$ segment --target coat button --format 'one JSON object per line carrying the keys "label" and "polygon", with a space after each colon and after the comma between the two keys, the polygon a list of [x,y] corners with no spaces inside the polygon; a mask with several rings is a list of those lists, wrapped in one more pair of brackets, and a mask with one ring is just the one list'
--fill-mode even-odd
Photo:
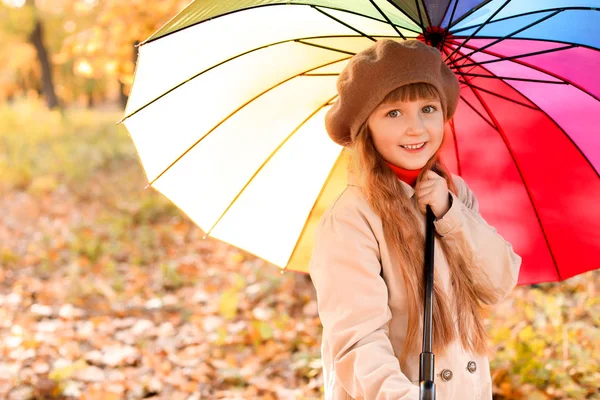
{"label": "coat button", "polygon": [[447,369],[445,369],[441,371],[441,377],[443,381],[449,381],[452,379],[453,375],[452,371]]}
{"label": "coat button", "polygon": [[478,369],[477,368],[476,362],[472,361],[469,361],[467,366],[467,370],[471,373],[476,373],[474,372]]}

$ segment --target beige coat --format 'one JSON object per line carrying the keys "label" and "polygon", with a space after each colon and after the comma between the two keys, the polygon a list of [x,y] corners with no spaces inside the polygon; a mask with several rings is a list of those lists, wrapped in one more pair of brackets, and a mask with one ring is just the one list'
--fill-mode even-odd
{"label": "beige coat", "polygon": [[[401,371],[398,357],[403,347],[407,325],[407,314],[404,284],[395,252],[390,252],[383,233],[381,220],[368,205],[353,176],[349,174],[347,188],[322,216],[315,238],[315,244],[309,267],[309,272],[316,290],[319,316],[323,327],[321,350],[326,400],[346,400],[351,399],[380,400],[419,399],[419,363],[421,337],[417,340],[419,347],[412,350],[408,357],[408,368]],[[453,200],[449,211],[440,219],[435,221],[435,229],[443,239],[472,247],[482,267],[473,274],[477,285],[483,286],[493,299],[490,305],[501,301],[516,285],[522,258],[514,253],[511,244],[505,241],[479,214],[477,200],[462,178],[452,175],[460,195],[451,194]],[[492,386],[488,358],[464,351],[458,340],[452,344],[445,357],[435,356],[436,400],[492,400]],[[436,276],[440,277],[445,290],[449,287],[449,268],[436,237],[434,263]],[[425,231],[425,216],[417,210],[413,187],[401,181],[404,190],[413,201],[415,213],[420,216],[421,228]]]}

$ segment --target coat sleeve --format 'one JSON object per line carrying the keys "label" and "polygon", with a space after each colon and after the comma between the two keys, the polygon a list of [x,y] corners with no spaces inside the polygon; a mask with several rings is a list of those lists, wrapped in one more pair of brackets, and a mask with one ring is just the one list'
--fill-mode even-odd
{"label": "coat sleeve", "polygon": [[[380,274],[379,250],[377,241],[368,222],[359,210],[335,209],[331,212],[325,213],[321,220],[315,236],[315,243],[309,267],[309,272],[317,294],[318,313],[323,327],[323,339],[328,342],[330,376],[336,376],[343,388],[351,397],[372,400],[418,400],[420,387],[411,383],[401,370],[390,341],[388,324],[392,315],[388,303],[388,292],[386,284]],[[332,382],[326,382],[326,392],[331,389]]]}
{"label": "coat sleeve", "polygon": [[496,229],[488,224],[479,213],[478,200],[462,178],[458,177],[455,181],[459,190],[459,197],[450,191],[452,202],[450,209],[444,216],[434,222],[436,232],[445,240],[452,241],[458,246],[468,246],[475,258],[474,282],[475,288],[482,302],[490,305],[498,303],[507,296],[517,284],[522,258],[513,251],[512,245],[505,240],[498,234]]}

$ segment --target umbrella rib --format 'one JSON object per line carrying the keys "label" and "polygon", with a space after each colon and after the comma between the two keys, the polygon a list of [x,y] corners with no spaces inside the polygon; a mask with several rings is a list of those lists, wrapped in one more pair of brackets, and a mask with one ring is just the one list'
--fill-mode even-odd
{"label": "umbrella rib", "polygon": [[459,80],[459,82],[463,83],[471,88],[477,89],[479,90],[495,96],[503,99],[534,110],[540,110],[539,108],[510,98],[496,93],[492,91],[473,84],[468,82]]}
{"label": "umbrella rib", "polygon": [[[562,11],[600,11],[600,8],[588,7],[562,7],[558,8],[550,8],[541,10],[537,10],[519,14],[512,15],[498,19],[489,23],[492,24],[503,21],[530,15],[548,12],[559,10]],[[455,34],[467,30],[472,29],[481,25],[487,25],[487,21],[480,24],[476,24],[457,29],[452,32]]]}
{"label": "umbrella rib", "polygon": [[[499,131],[499,128],[496,123],[492,122],[494,121],[488,111],[483,105],[481,102],[481,99],[477,96],[475,96],[476,98],[484,109],[488,114],[488,118],[489,117],[491,121],[489,121],[482,115],[481,115],[483,119],[487,122],[497,131]],[[472,92],[474,93],[474,90],[472,86],[468,85],[467,85],[471,91]],[[472,108],[477,112],[473,106]]]}
{"label": "umbrella rib", "polygon": [[[514,80],[521,81],[542,83],[561,84],[566,84],[566,82],[558,77],[553,76],[553,74],[547,74],[559,79],[559,82],[555,81],[532,79],[528,78],[508,77],[499,76],[485,68],[480,66],[477,62],[470,57],[471,52],[469,55],[453,60],[453,64],[449,66],[457,71],[465,65],[463,64],[458,66],[457,61],[464,59],[472,62],[471,66],[472,66],[471,70],[477,67],[481,68],[490,75],[481,74],[477,74],[469,72],[460,72],[463,77],[467,76],[489,78],[495,79],[506,80]],[[484,52],[484,54],[488,54],[496,57],[499,56],[490,52]],[[459,52],[458,54],[462,55],[463,53]],[[472,47],[465,46],[470,49]],[[544,73],[544,71],[539,71]]]}
{"label": "umbrella rib", "polygon": [[[433,25],[428,11],[426,6],[424,5],[426,4],[421,4],[423,8],[423,13],[424,13],[427,20],[429,26],[431,26]],[[419,0],[415,0],[415,1],[417,4],[417,9],[420,15],[421,12],[419,4]]]}
{"label": "umbrella rib", "polygon": [[511,80],[528,82],[543,83],[554,84],[558,84],[563,85],[568,83],[562,81],[556,82],[558,81],[553,81],[537,79],[523,78],[513,77],[509,77],[494,75],[490,75],[471,73],[466,72],[462,75],[468,76],[486,78],[506,80]]}
{"label": "umbrella rib", "polygon": [[[484,67],[480,67],[490,74],[490,75],[472,73],[459,71],[463,77],[466,76],[479,77],[496,79],[505,80],[514,80],[521,81],[542,83],[561,84],[567,84],[564,81],[559,79],[559,82],[555,81],[543,80],[529,78],[507,77],[499,76],[493,73]],[[472,67],[474,68],[480,66],[477,62],[472,59],[469,54],[465,57],[460,57],[457,59],[452,60],[453,64],[449,66],[457,71],[465,65],[458,65],[457,61],[464,59],[473,62]],[[483,52],[486,54],[495,55],[488,52]],[[463,53],[459,52],[458,54],[462,55]]]}
{"label": "umbrella rib", "polygon": [[301,40],[314,39],[339,38],[340,37],[356,37],[343,35],[339,36],[335,36],[319,36],[290,39],[261,46],[236,55],[220,62],[196,74],[173,87],[154,99],[122,118],[117,124],[119,124],[155,102],[185,84],[211,70],[225,64],[226,63],[251,53],[257,51],[276,45],[294,42],[298,42],[302,44],[309,45],[346,54],[355,54],[343,50],[322,46],[301,41]]}
{"label": "umbrella rib", "polygon": [[416,7],[418,16],[419,17],[420,25],[422,28],[423,29],[426,27],[424,26],[421,13],[418,1],[420,0],[415,0]]}
{"label": "umbrella rib", "polygon": [[[546,70],[542,68],[528,63],[524,61],[518,60],[509,60],[515,63],[535,70],[560,80],[567,84],[568,84],[577,88],[591,97],[599,101],[600,101],[600,98],[587,90],[580,85],[568,79]],[[497,57],[503,57],[499,54],[494,52],[487,50],[483,53]],[[583,47],[585,46],[574,45],[574,47]],[[484,67],[482,68],[491,73],[489,70]],[[468,46],[464,46],[471,49],[474,47]],[[474,62],[475,67],[479,65]],[[469,60],[474,61],[470,57]],[[514,38],[510,40],[515,40]]]}
{"label": "umbrella rib", "polygon": [[[536,110],[540,110],[539,107],[530,105],[502,95],[496,93],[492,91],[476,85],[471,82],[473,81],[468,81],[464,76],[462,82],[459,78],[459,82],[463,83],[468,86],[472,89],[476,88],[477,89],[503,99],[520,105],[532,109]],[[480,67],[484,70],[491,73],[491,72],[484,67]],[[467,60],[473,60],[469,57],[467,57]],[[459,68],[456,68],[457,72],[459,71]]]}
{"label": "umbrella rib", "polygon": [[[470,10],[457,19],[454,23],[454,25],[455,25],[461,22],[492,1],[493,0],[486,0],[484,1],[483,1],[475,7]],[[449,24],[448,28],[449,29],[453,26]],[[456,3],[460,2],[458,1],[460,0],[456,0]]]}
{"label": "umbrella rib", "polygon": [[[473,106],[462,96],[460,96],[467,105],[471,108],[486,122],[494,129],[497,130],[499,128],[492,123],[486,118]],[[467,86],[471,88],[472,92],[473,90],[470,86],[468,78],[464,76],[463,72],[458,70],[459,74],[463,75],[462,77]],[[447,53],[447,49],[443,48],[443,52]]]}
{"label": "umbrella rib", "polygon": [[265,160],[258,168],[251,177],[241,189],[238,193],[233,199],[213,225],[206,234],[208,236],[217,225],[231,208],[246,189],[255,178],[274,156],[288,141],[302,126],[322,109],[328,105],[331,100],[337,96],[337,94],[329,98],[322,105],[317,108],[294,129],[292,131],[271,153]]}
{"label": "umbrella rib", "polygon": [[463,96],[461,94],[460,98],[475,112],[487,123],[494,129],[497,130],[499,129],[491,122],[478,110]]}
{"label": "umbrella rib", "polygon": [[[522,58],[544,54],[565,50],[578,47],[577,45],[566,45],[566,46],[550,49],[533,52],[527,53],[511,56],[505,57],[501,57],[497,59],[478,62],[473,63],[469,64],[464,64],[460,65],[460,68],[464,68],[474,66],[478,66],[484,64],[488,64],[503,61],[510,61],[518,58]],[[486,54],[492,54],[489,52],[483,52]]]}
{"label": "umbrella rib", "polygon": [[474,36],[501,11],[511,0],[506,0],[493,14],[488,17],[486,21],[465,40],[448,55],[445,60],[447,60],[453,55],[467,42]]}
{"label": "umbrella rib", "polygon": [[[449,0],[442,16],[439,22],[439,26],[441,27],[441,23],[442,25],[444,19],[447,14],[451,4],[452,4],[453,0]],[[453,18],[454,13],[456,9],[457,2],[456,1],[454,2],[455,6],[453,7],[453,11],[448,25],[449,27],[451,23]]]}
{"label": "umbrella rib", "polygon": [[337,76],[340,74],[336,73],[305,73],[300,75],[301,76]]}
{"label": "umbrella rib", "polygon": [[305,45],[333,51],[339,52],[345,54],[351,55],[351,56],[356,54],[356,53],[343,50],[331,47],[303,41],[302,39],[299,39],[294,41]]}
{"label": "umbrella rib", "polygon": [[310,7],[314,9],[333,20],[342,25],[350,29],[371,40],[376,42],[377,40],[375,39],[371,36],[366,34],[358,29],[339,19],[331,15],[320,9],[320,7],[312,6]]}
{"label": "umbrella rib", "polygon": [[317,195],[306,220],[296,242],[294,247],[286,264],[283,268],[282,271],[286,269],[290,259],[292,259],[305,232],[311,217],[317,205],[327,186],[334,174],[337,164],[343,159],[344,155],[344,150],[342,150],[339,155],[329,173],[325,181],[320,190],[319,194]]}
{"label": "umbrella rib", "polygon": [[347,57],[340,59],[323,64],[298,74],[292,76],[282,81],[260,93],[239,107],[228,115],[193,144],[147,185],[146,188],[151,186],[175,164],[205,138],[236,113],[252,102],[270,91],[295,78],[301,76],[307,72],[317,69],[349,59],[351,57]]}
{"label": "umbrella rib", "polygon": [[[450,68],[453,69],[453,67],[456,71],[457,73],[459,70],[458,66],[457,68],[458,63],[453,63],[453,61],[451,58],[449,63],[447,63]],[[450,45],[446,44],[446,49],[445,53],[449,53],[452,50]],[[466,72],[470,72],[473,71],[476,67],[472,67],[474,68],[471,68],[466,71],[460,71],[464,73]],[[446,50],[449,48],[450,48],[450,50]],[[469,60],[471,60],[470,57]],[[464,61],[463,64],[465,63]]]}
{"label": "umbrella rib", "polygon": [[377,10],[383,17],[394,29],[402,39],[406,40],[406,38],[400,31],[396,26],[380,8],[375,2],[374,0],[370,0],[370,2]]}
{"label": "umbrella rib", "polygon": [[[446,29],[450,30],[449,29],[452,25],[453,20],[458,3],[458,0],[455,0],[453,9],[449,19],[448,28]],[[441,48],[444,48],[447,37],[447,35],[444,35],[442,39]],[[444,19],[449,7],[450,3],[448,3],[448,6],[444,15],[442,18],[441,22],[443,22]]]}
{"label": "umbrella rib", "polygon": [[476,53],[488,48],[501,41],[511,37],[525,30],[542,22],[559,14],[563,10],[558,10],[553,13],[544,17],[525,26],[515,31],[514,31],[507,35],[489,43],[468,54],[465,54],[457,59],[455,59],[455,62],[467,57],[471,56]]}
{"label": "umbrella rib", "polygon": [[503,130],[489,108],[489,107],[476,91],[473,91],[498,127],[498,131],[508,150],[509,154],[512,159],[514,164],[521,179],[533,209],[537,219],[545,241],[549,252],[554,264],[557,274],[562,281],[561,276],[557,263],[557,262],[551,247],[539,213],[536,207],[530,190],[519,164],[514,156],[511,146],[507,139]]}
{"label": "umbrella rib", "polygon": [[[518,40],[527,41],[534,41],[548,43],[548,42],[560,44],[572,45],[588,49],[595,51],[599,51],[600,49],[586,44],[569,42],[553,39],[554,40],[549,40],[537,38],[525,37],[511,37],[510,40],[515,41],[520,41]],[[483,35],[476,38],[477,39],[497,39],[497,36],[489,36]],[[457,35],[452,38],[457,39],[466,38],[466,36],[461,36]],[[465,47],[470,49],[474,49],[478,48],[470,45],[466,45]]]}
{"label": "umbrella rib", "polygon": [[394,7],[408,18],[416,25],[422,29],[423,29],[423,26],[417,21],[407,13],[399,6],[393,1],[390,1],[388,0],[388,3]]}

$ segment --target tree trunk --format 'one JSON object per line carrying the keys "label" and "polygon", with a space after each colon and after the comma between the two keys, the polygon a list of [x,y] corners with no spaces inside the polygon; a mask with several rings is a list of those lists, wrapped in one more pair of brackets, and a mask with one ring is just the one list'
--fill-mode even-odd
{"label": "tree trunk", "polygon": [[[119,79],[120,95],[120,103],[123,109],[125,109],[128,100],[128,96],[125,92],[125,86]],[[137,62],[138,52],[138,48],[136,47],[139,43],[139,41],[135,41],[133,45],[132,59],[134,66]]]}
{"label": "tree trunk", "polygon": [[[43,25],[36,11],[35,16],[35,26],[29,37],[29,41],[32,43],[36,50],[42,73],[42,84],[43,92],[45,96],[48,108],[52,109],[60,107],[55,91],[52,75],[52,67],[49,61],[49,57],[43,39]],[[28,4],[32,7],[35,7],[32,0],[28,0]]]}
{"label": "tree trunk", "polygon": [[128,100],[128,96],[125,93],[125,85],[121,82],[123,81],[119,80],[119,90],[120,88],[119,94],[120,96],[119,97],[121,108],[124,110],[126,106]]}
{"label": "tree trunk", "polygon": [[87,109],[93,109],[95,105],[94,96],[93,92],[89,92],[88,94],[87,92]]}

